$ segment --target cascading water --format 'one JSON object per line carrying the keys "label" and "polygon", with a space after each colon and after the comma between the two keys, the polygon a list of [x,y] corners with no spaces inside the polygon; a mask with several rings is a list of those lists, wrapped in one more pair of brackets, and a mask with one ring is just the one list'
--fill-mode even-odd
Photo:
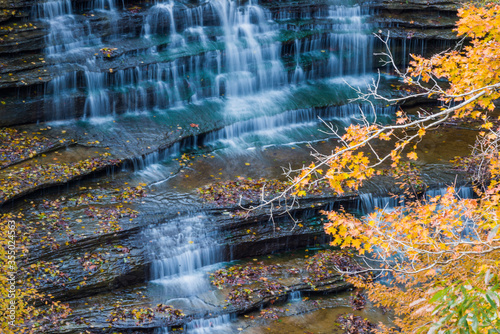
{"label": "cascading water", "polygon": [[[195,316],[215,309],[213,305],[217,302],[216,292],[212,291],[206,272],[213,270],[215,265],[224,260],[221,247],[214,240],[206,228],[211,219],[204,215],[181,217],[173,219],[158,227],[151,227],[145,233],[145,239],[151,241],[151,255],[153,259],[150,276],[151,293],[158,302],[171,305]],[[189,333],[203,333],[213,329],[222,327],[232,319],[229,313],[207,319],[194,320],[185,327]],[[168,328],[160,331],[168,334]]]}
{"label": "cascading water", "polygon": [[175,36],[177,35],[176,29],[176,25],[174,15],[174,1],[170,1],[165,3],[158,3],[151,9],[149,14],[147,17],[143,27],[143,34],[145,38],[150,38],[152,34],[159,34]]}
{"label": "cascading water", "polygon": [[107,10],[114,11],[116,8],[115,4],[115,0],[94,0],[93,3],[92,7],[96,9]]}
{"label": "cascading water", "polygon": [[[327,121],[333,120],[349,122],[356,118],[361,116],[361,109],[369,110],[369,106],[362,106],[353,104],[338,106],[331,106],[323,108],[318,108],[300,109],[282,113],[274,116],[264,116],[232,124],[222,129],[208,134],[202,144],[209,145],[221,140],[239,138],[246,134],[261,131],[277,131],[281,128],[286,128],[303,125],[309,123],[317,123],[321,119]],[[394,112],[396,107],[377,107],[375,111],[376,115],[371,117],[382,116],[390,117]],[[370,117],[369,113],[366,117]]]}
{"label": "cascading water", "polygon": [[300,302],[302,299],[302,295],[300,291],[295,291],[290,293],[288,300],[291,303]]}
{"label": "cascading water", "polygon": [[190,322],[186,324],[185,328],[187,333],[192,334],[202,334],[225,333],[231,333],[234,331],[228,325],[232,320],[237,319],[235,315],[225,314],[214,318],[206,319],[198,319]]}
{"label": "cascading water", "polygon": [[[147,182],[161,183],[168,179],[171,171],[165,174],[166,170],[162,166],[160,162],[179,155],[183,152],[195,150],[200,147],[217,148],[221,145],[236,148],[238,152],[249,149],[248,145],[252,145],[255,140],[249,140],[249,137],[255,137],[260,146],[297,143],[297,130],[310,128],[315,132],[322,121],[332,121],[344,126],[359,120],[361,116],[361,111],[364,110],[364,116],[371,120],[378,120],[391,117],[396,112],[396,106],[383,107],[379,106],[375,107],[367,105],[348,104],[346,105],[310,108],[286,111],[272,116],[262,116],[235,123],[201,136],[193,136],[175,144],[170,148],[149,154],[134,160],[132,164],[128,164],[123,168],[134,170],[146,178]],[[277,134],[284,134],[292,132],[291,137],[284,135],[280,142]],[[325,137],[317,136],[317,140],[324,141]],[[266,142],[266,137],[269,137],[270,144]]]}
{"label": "cascading water", "polygon": [[365,22],[369,15],[369,10],[358,5],[349,6],[330,6],[328,11],[320,10],[304,16],[304,13],[281,13],[277,18],[282,25],[292,20],[307,19],[324,20],[329,23],[315,24],[313,29],[320,29],[328,32],[323,34],[316,34],[303,40],[296,39],[294,47],[296,66],[294,76],[295,82],[300,82],[303,77],[304,73],[301,63],[301,57],[309,57],[313,59],[327,59],[327,61],[313,63],[312,67],[308,73],[308,79],[315,79],[322,76],[330,77],[354,74],[364,74],[371,70],[372,64],[373,40],[367,32],[372,28]]}
{"label": "cascading water", "polygon": [[[359,5],[347,6],[324,6],[301,18],[311,20],[309,29],[315,33],[294,39],[291,44],[282,36],[285,25],[297,19],[296,14],[277,14],[251,1],[244,3],[233,0],[213,0],[191,7],[172,1],[158,1],[145,13],[140,38],[147,47],[138,55],[146,61],[116,70],[110,69],[109,60],[101,56],[100,47],[114,47],[113,36],[108,36],[109,45],[93,35],[90,21],[74,17],[70,0],[42,2],[37,7],[37,16],[50,23],[50,32],[47,42],[47,54],[62,57],[64,53],[70,52],[81,58],[71,66],[77,67],[78,81],[64,79],[68,74],[54,80],[47,85],[46,92],[47,107],[53,110],[53,119],[64,118],[64,112],[59,110],[62,106],[77,107],[78,93],[85,98],[82,113],[85,117],[99,117],[112,115],[116,112],[133,112],[167,108],[218,97],[228,98],[246,96],[265,91],[281,89],[291,84],[299,85],[314,80],[345,75],[360,75],[370,72],[373,40],[368,33],[370,26],[365,22],[369,12]],[[91,1],[92,8],[115,13],[119,10],[114,1]],[[56,91],[60,94],[52,96],[57,100],[62,94],[66,102],[72,97],[72,103],[62,103],[50,100],[50,93]],[[83,47],[90,49],[83,53]]]}
{"label": "cascading water", "polygon": [[364,194],[359,194],[359,211],[365,214],[373,212],[376,209],[391,210],[395,207],[404,205],[405,201],[404,196],[375,196],[371,193]]}
{"label": "cascading water", "polygon": [[73,14],[72,4],[70,0],[52,0],[44,2],[38,2],[33,8],[33,15],[46,23],[49,27],[49,32],[46,38],[46,45],[45,52],[48,57],[59,59],[68,56],[68,54],[76,53],[83,47],[90,44],[91,38],[91,32],[87,23],[79,21]]}
{"label": "cascading water", "polygon": [[225,73],[217,74],[216,83],[227,97],[246,95],[265,89],[275,89],[286,82],[286,75],[280,57],[280,43],[273,40],[271,34],[276,33],[276,26],[269,23],[270,15],[257,5],[253,5],[251,1],[245,7],[238,7],[236,2],[224,0],[213,0],[212,5],[220,20],[224,32],[225,52],[225,57],[224,61]]}
{"label": "cascading water", "polygon": [[[359,194],[359,205],[358,210],[364,214],[370,213],[376,210],[376,209],[391,210],[399,206],[404,206],[406,198],[403,195],[399,196],[377,196],[370,193],[364,194]],[[474,192],[472,188],[467,186],[458,187],[455,191],[456,197],[462,199],[469,199],[474,197]],[[444,187],[443,188],[431,189],[427,189],[425,192],[425,196],[427,199],[432,198],[438,196],[442,196],[447,193],[448,188]]]}
{"label": "cascading water", "polygon": [[[76,66],[81,70],[67,73],[52,80],[45,87],[46,97],[49,101],[45,106],[52,110],[53,119],[65,119],[64,109],[71,110],[75,108],[75,94],[82,84],[78,79],[79,73],[84,73],[84,85],[87,90],[87,97],[83,109],[83,114],[87,116],[101,116],[110,115],[114,112],[106,90],[106,78],[99,72],[92,71],[95,67],[96,58],[95,48],[102,46],[102,40],[93,34],[90,22],[75,16],[73,6],[70,0],[52,0],[44,2],[39,2],[33,8],[33,16],[49,25],[49,32],[46,38],[46,45],[45,52],[48,58],[54,62],[56,67],[60,67],[62,72],[65,66],[59,64],[71,59],[75,63],[71,66]],[[91,3],[91,9],[101,9],[111,14],[115,12],[114,0],[96,0]],[[55,98],[50,99],[51,95]]]}

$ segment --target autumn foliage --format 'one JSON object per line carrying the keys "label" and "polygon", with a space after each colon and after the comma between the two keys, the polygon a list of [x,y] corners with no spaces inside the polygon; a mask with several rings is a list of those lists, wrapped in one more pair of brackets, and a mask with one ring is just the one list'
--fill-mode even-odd
{"label": "autumn foliage", "polygon": [[[82,218],[89,222],[88,227],[94,225],[96,234],[110,234],[122,230],[121,224],[125,221],[131,222],[139,213],[126,205],[144,198],[146,194],[143,185],[115,190],[110,194],[104,194],[97,191],[90,191],[74,197],[62,196],[54,200],[44,200],[37,203],[31,202],[32,210],[18,210],[0,215],[0,289],[3,297],[0,301],[0,333],[10,334],[19,333],[45,333],[61,331],[68,323],[67,319],[72,311],[68,304],[59,301],[52,295],[46,292],[46,287],[57,287],[67,291],[76,287],[76,291],[87,284],[86,277],[81,281],[75,281],[75,270],[70,277],[63,262],[50,262],[30,255],[30,249],[36,248],[57,251],[74,244],[79,244],[85,236],[74,231],[75,223],[82,224],[82,219],[74,219],[70,212],[77,208],[82,210]],[[124,319],[133,319],[140,323],[149,321],[149,317],[167,319],[179,316],[179,312],[167,306],[159,305],[156,309],[146,308],[142,309],[124,308],[123,315]],[[107,253],[93,252],[76,259],[85,275],[96,275],[113,258]],[[119,258],[120,262],[130,252],[129,248],[114,244],[114,250],[120,253]]]}
{"label": "autumn foliage", "polygon": [[[447,79],[451,85],[446,91],[445,100],[463,101],[478,93],[482,93],[481,97],[455,112],[457,117],[470,116],[474,118],[481,117],[486,119],[486,111],[492,111],[494,107],[493,101],[499,98],[498,84],[500,80],[500,5],[489,5],[485,7],[468,6],[459,10],[458,14],[460,18],[456,30],[459,36],[470,38],[470,43],[461,50],[455,50],[434,56],[429,59],[415,56],[410,73],[414,76],[420,76],[424,82],[435,82],[435,79]],[[490,126],[487,122],[486,129]]]}
{"label": "autumn foliage", "polygon": [[[343,212],[327,212],[325,231],[333,237],[332,245],[356,250],[361,259],[369,259],[363,270],[337,269],[350,276],[350,281],[360,288],[365,288],[368,296],[376,305],[395,310],[395,326],[405,333],[498,333],[500,329],[500,223],[500,152],[498,142],[500,135],[499,123],[491,114],[495,108],[494,101],[500,98],[500,5],[490,4],[483,7],[467,6],[460,10],[456,31],[464,40],[464,45],[429,58],[414,55],[409,69],[406,73],[400,72],[405,82],[418,88],[416,95],[436,97],[444,103],[439,111],[410,116],[399,110],[395,124],[387,125],[370,124],[352,125],[342,134],[337,133],[340,145],[329,156],[318,156],[317,161],[302,170],[294,180],[295,194],[301,196],[319,179],[326,180],[338,195],[359,188],[365,180],[380,173],[383,165],[404,173],[403,165],[418,158],[415,150],[423,137],[449,119],[459,121],[473,119],[482,121],[473,155],[460,158],[460,167],[473,172],[472,178],[477,199],[460,199],[452,186],[442,195],[429,199],[416,187],[411,202],[391,210],[381,209],[362,218]],[[393,147],[390,152],[378,152],[375,145],[378,141],[388,141]],[[362,98],[381,99],[386,102],[399,102],[379,96],[375,89]],[[369,272],[372,278],[352,275]],[[391,330],[382,326],[383,331]]]}
{"label": "autumn foliage", "polygon": [[26,267],[19,267],[15,260],[28,252],[24,244],[19,244],[20,239],[16,236],[17,230],[15,224],[22,216],[11,214],[3,214],[0,218],[0,241],[3,246],[0,249],[0,291],[3,297],[0,302],[0,326],[1,332],[6,334],[23,333],[41,333],[56,329],[65,322],[66,317],[70,314],[71,310],[66,304],[53,300],[51,295],[40,292],[37,287],[40,283],[41,276],[36,273],[43,272],[50,277],[56,277],[61,273],[57,269],[44,263],[39,263]]}
{"label": "autumn foliage", "polygon": [[21,133],[15,129],[9,128],[0,129],[0,168],[4,168],[8,166],[33,157],[42,152],[49,150],[66,143],[66,139],[60,139],[57,141],[52,141],[42,136],[41,133],[36,133],[29,135],[25,132]]}
{"label": "autumn foliage", "polygon": [[42,165],[26,166],[15,168],[4,178],[0,179],[0,204],[17,197],[35,190],[67,182],[71,180],[111,166],[118,165],[121,161],[117,159],[108,159],[109,154],[105,153],[101,156],[96,158],[91,158],[73,163],[54,163]]}

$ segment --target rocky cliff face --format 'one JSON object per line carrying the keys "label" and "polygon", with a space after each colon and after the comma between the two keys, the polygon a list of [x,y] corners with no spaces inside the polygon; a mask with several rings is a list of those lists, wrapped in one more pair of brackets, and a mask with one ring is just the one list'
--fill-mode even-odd
{"label": "rocky cliff face", "polygon": [[435,0],[416,0],[400,1],[382,0],[375,5],[379,10],[376,21],[390,30],[392,38],[412,38],[446,40],[456,40],[456,35],[452,30],[455,24],[457,10],[461,5],[460,1]]}
{"label": "rocky cliff face", "polygon": [[[130,110],[130,104],[141,105],[145,108],[169,106],[179,102],[189,103],[195,91],[196,98],[224,96],[226,88],[218,79],[199,76],[200,82],[193,89],[193,72],[199,71],[193,63],[202,61],[204,66],[216,67],[228,44],[224,40],[222,11],[234,10],[224,2],[177,1],[154,7],[141,1],[118,2],[99,0],[58,0],[42,1],[0,0],[0,58],[0,125],[7,126],[56,119],[66,119],[92,115],[91,108],[99,109],[100,115]],[[433,51],[451,46],[456,37],[452,31],[459,2],[411,0],[407,1],[381,1],[362,5],[358,11],[328,13],[331,4],[327,1],[261,2],[259,12],[249,14],[263,33],[246,40],[260,44],[264,52],[277,52],[264,62],[282,61],[284,66],[280,86],[311,78],[321,77],[327,71],[329,58],[318,51],[328,49],[334,55],[338,47],[329,35],[338,27],[326,21],[332,14],[344,18],[354,15],[365,17],[370,14],[374,25],[360,25],[359,29],[389,31],[392,38],[391,45],[400,63],[405,66],[408,52]],[[165,92],[170,102],[158,103],[155,93],[160,87],[151,87],[151,82],[159,80],[179,89],[175,92]],[[264,50],[265,40],[263,29],[270,29],[279,43],[277,51]],[[184,67],[184,72],[172,73],[172,67]],[[181,81],[166,77],[170,75],[185,76]],[[270,18],[279,25],[269,28],[267,22]],[[173,40],[182,34],[182,40]],[[369,56],[362,53],[358,57]]]}
{"label": "rocky cliff face", "polygon": [[455,46],[458,39],[456,34],[453,30],[457,19],[457,11],[461,6],[461,1],[434,0],[420,0],[398,1],[383,0],[374,5],[378,12],[374,19],[381,27],[381,35],[384,37],[390,36],[390,44],[397,62],[403,67],[407,64],[410,53],[421,54],[428,56],[433,54]]}

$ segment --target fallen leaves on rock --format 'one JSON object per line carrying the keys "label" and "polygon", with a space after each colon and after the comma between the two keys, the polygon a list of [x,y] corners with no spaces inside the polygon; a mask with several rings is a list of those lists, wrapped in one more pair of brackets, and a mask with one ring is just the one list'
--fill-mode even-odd
{"label": "fallen leaves on rock", "polygon": [[336,268],[343,272],[356,272],[364,269],[356,263],[351,254],[344,252],[329,250],[325,250],[317,253],[306,261],[306,269],[309,275],[303,281],[313,286],[317,282],[332,278],[340,274],[333,268]]}
{"label": "fallen leaves on rock", "polygon": [[[289,181],[270,180],[262,178],[254,180],[255,179],[239,177],[235,180],[214,183],[197,189],[203,200],[222,206],[223,205],[239,203],[240,198],[244,201],[254,201],[260,199],[262,195],[266,198],[285,192],[293,184]],[[310,189],[309,194],[313,195],[321,193],[321,188]],[[288,191],[290,194],[293,190],[292,191]]]}
{"label": "fallen leaves on rock", "polygon": [[92,254],[85,253],[83,257],[84,258],[79,258],[79,263],[83,266],[84,270],[92,272],[97,270],[100,266],[106,262],[106,261],[103,256],[99,253],[90,253]]}
{"label": "fallen leaves on rock", "polygon": [[353,314],[345,314],[340,316],[337,320],[343,330],[345,334],[371,334],[375,332],[376,326],[367,320]]}
{"label": "fallen leaves on rock", "polygon": [[360,310],[364,308],[366,304],[366,297],[364,293],[360,291],[356,291],[355,294],[350,297],[350,301],[351,307],[355,310]]}
{"label": "fallen leaves on rock", "polygon": [[258,280],[264,275],[274,273],[278,270],[278,265],[265,265],[262,261],[254,265],[238,266],[232,266],[228,268],[219,269],[210,275],[212,284],[216,286],[221,289],[223,285],[229,285],[246,284]]}
{"label": "fallen leaves on rock", "polygon": [[0,201],[4,202],[20,194],[33,188],[47,186],[54,184],[67,182],[76,177],[87,174],[103,167],[117,165],[122,161],[115,159],[108,159],[109,154],[106,153],[99,157],[92,158],[73,163],[63,163],[39,165],[19,167],[12,167],[12,171],[4,178],[0,180]]}
{"label": "fallen leaves on rock", "polygon": [[14,163],[28,159],[57,145],[66,141],[65,139],[62,139],[58,142],[54,142],[36,133],[31,135],[25,132],[20,132],[15,129],[7,128],[2,128],[0,131],[0,167],[5,167]]}
{"label": "fallen leaves on rock", "polygon": [[181,310],[173,308],[172,306],[161,304],[156,305],[156,307],[140,307],[134,308],[121,305],[121,303],[117,303],[113,305],[113,310],[110,314],[109,318],[105,320],[109,322],[111,327],[113,323],[120,321],[133,320],[138,325],[151,322],[156,319],[160,319],[164,321],[169,322],[181,319],[185,317]]}

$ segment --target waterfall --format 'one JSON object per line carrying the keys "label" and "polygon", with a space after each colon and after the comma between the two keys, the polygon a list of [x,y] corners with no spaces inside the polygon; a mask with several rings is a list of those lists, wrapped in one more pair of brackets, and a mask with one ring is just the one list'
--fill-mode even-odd
{"label": "waterfall", "polygon": [[[233,331],[229,326],[230,322],[236,319],[236,316],[228,314],[224,314],[216,317],[210,318],[205,318],[193,320],[184,326],[185,329],[184,333],[195,334],[211,334],[232,333]],[[168,328],[164,328],[154,332],[157,334],[170,334],[171,332]]]}
{"label": "waterfall", "polygon": [[115,1],[116,0],[94,0],[92,6],[94,9],[107,10],[113,11],[116,10]]}
{"label": "waterfall", "polygon": [[221,247],[212,238],[207,232],[205,224],[210,221],[208,217],[201,215],[193,217],[188,216],[173,219],[158,227],[152,227],[145,232],[145,239],[152,242],[150,246],[152,261],[150,276],[151,282],[160,292],[156,295],[163,299],[162,303],[171,304],[177,307],[201,303],[196,294],[210,290],[210,284],[206,275],[212,265],[219,263],[223,260]]}
{"label": "waterfall", "polygon": [[38,18],[53,19],[61,16],[68,15],[72,14],[72,6],[70,0],[50,0],[52,1],[38,2],[33,8],[33,12],[34,16]]}
{"label": "waterfall", "polygon": [[[150,242],[150,253],[153,260],[150,275],[150,283],[156,299],[161,303],[171,305],[178,308],[191,310],[196,313],[203,314],[213,309],[216,298],[208,278],[207,271],[214,271],[216,265],[224,260],[221,246],[215,242],[214,238],[210,235],[208,227],[211,222],[210,216],[201,215],[195,216],[184,216],[172,219],[158,227],[151,227],[144,232],[144,239]],[[218,315],[214,313],[209,319],[205,314],[202,318],[193,320],[185,325],[186,333],[216,333],[221,330],[234,319],[234,315],[226,314]],[[157,331],[159,333],[169,333],[169,329],[165,328]]]}
{"label": "waterfall", "polygon": [[[466,186],[462,186],[455,189],[455,193],[458,199],[469,199],[474,198],[474,191],[472,187]],[[430,189],[426,190],[425,194],[427,199],[432,198],[437,196],[441,196],[445,195],[448,189],[447,187],[443,187],[443,188],[434,189]]]}
{"label": "waterfall", "polygon": [[289,294],[288,301],[290,303],[294,303],[302,301],[302,295],[301,291],[294,291]]}
{"label": "waterfall", "polygon": [[[93,34],[89,22],[81,19],[74,15],[71,0],[51,0],[44,2],[38,2],[33,8],[33,16],[48,24],[49,32],[46,38],[46,47],[44,51],[48,58],[62,64],[63,60],[72,59],[77,63],[80,59],[86,63],[79,66],[84,75],[84,85],[87,89],[87,95],[83,110],[83,115],[92,117],[97,116],[109,116],[115,112],[110,102],[110,98],[106,92],[107,82],[101,73],[92,71],[96,64],[95,56],[92,52],[92,47],[99,47],[102,43],[101,39]],[[70,72],[55,78],[45,85],[46,108],[51,110],[52,118],[57,119],[69,118],[65,115],[64,110],[74,111],[76,104],[73,97],[80,87],[77,72]],[[92,9],[109,9],[111,13],[114,9],[114,0],[95,0],[92,4]],[[63,70],[63,65],[55,65]]]}
{"label": "waterfall", "polygon": [[94,62],[89,61],[85,71],[85,84],[88,90],[87,93],[87,98],[84,107],[84,115],[87,117],[92,117],[107,116],[112,114],[114,110],[111,100],[107,91],[108,84],[106,75],[105,77],[100,73],[91,71]]}
{"label": "waterfall", "polygon": [[[245,134],[271,130],[276,132],[280,127],[288,128],[309,123],[319,123],[321,119],[326,121],[329,120],[337,120],[349,122],[361,116],[361,110],[367,110],[371,107],[367,105],[348,104],[339,106],[330,106],[323,108],[313,108],[293,110],[272,116],[263,116],[244,121],[238,122],[227,126],[220,130],[209,133],[205,138],[203,145],[209,145],[221,140],[238,138]],[[366,116],[370,118],[378,116],[392,116],[397,109],[393,106],[388,107],[376,107],[374,116],[368,112]]]}
{"label": "waterfall", "polygon": [[69,72],[55,78],[45,86],[45,96],[53,96],[53,98],[48,100],[45,104],[45,108],[52,110],[52,114],[55,119],[65,119],[67,116],[64,111],[67,110],[75,110],[75,100],[74,96],[78,93],[78,79],[77,72]]}
{"label": "waterfall", "polygon": [[91,34],[88,24],[79,21],[73,14],[73,8],[70,0],[51,0],[44,2],[38,2],[33,8],[33,16],[45,22],[49,27],[49,32],[46,38],[46,44],[45,53],[49,57],[58,59],[64,57],[69,53],[76,52],[90,41],[89,37]]}
{"label": "waterfall", "polygon": [[404,196],[377,196],[370,193],[359,194],[359,210],[365,214],[371,213],[377,209],[377,208],[382,209],[389,211],[398,206],[402,206],[405,204],[405,200]]}
{"label": "waterfall", "polygon": [[237,317],[226,314],[214,318],[202,319],[198,319],[193,321],[186,324],[186,332],[190,334],[205,334],[224,333],[224,328],[228,332],[233,332],[226,326]]}
{"label": "waterfall", "polygon": [[173,36],[177,35],[176,30],[176,25],[174,15],[174,1],[170,1],[166,3],[159,3],[154,6],[150,11],[143,26],[144,37],[149,38],[151,37],[151,34],[160,34],[164,35],[169,34]]}
{"label": "waterfall", "polygon": [[[380,196],[374,195],[370,193],[359,194],[359,201],[358,210],[365,214],[373,212],[377,208],[386,210],[390,210],[389,211],[398,206],[405,206],[405,198],[403,195],[397,196]],[[455,189],[456,196],[460,199],[467,199],[474,198],[474,192],[472,188],[467,186],[462,186]],[[425,198],[427,199],[446,194],[448,187],[443,187],[441,188],[433,189],[429,189],[425,191]]]}
{"label": "waterfall", "polygon": [[[359,5],[348,7],[342,6],[330,6],[328,11],[319,11],[314,13],[313,18],[327,20],[331,23],[321,24],[314,27],[334,31],[326,34],[316,34],[301,41],[295,40],[295,51],[296,71],[303,71],[300,63],[301,59],[304,55],[308,55],[312,57],[321,58],[321,53],[328,54],[326,63],[313,64],[313,67],[309,73],[308,79],[314,79],[320,76],[332,77],[352,74],[361,75],[371,71],[372,66],[371,57],[373,53],[373,38],[367,33],[371,28],[369,24],[365,23],[366,19],[369,15],[368,9],[364,8]],[[293,19],[296,14],[292,14],[289,16],[282,16],[280,19],[285,22]]]}
{"label": "waterfall", "polygon": [[[76,15],[69,0],[39,2],[34,8],[34,15],[49,24],[49,33],[46,40],[46,54],[54,59],[73,60],[72,68],[79,80],[73,80],[74,75],[64,74],[48,83],[45,90],[46,109],[52,110],[51,119],[69,118],[62,109],[72,110],[82,108],[81,114],[88,118],[110,116],[117,113],[167,109],[212,98],[226,98],[247,96],[266,91],[283,89],[290,85],[304,85],[313,80],[349,75],[362,75],[370,72],[373,40],[369,33],[370,25],[366,22],[370,12],[360,5],[321,5],[304,13],[282,10],[279,14],[253,1],[243,4],[235,0],[211,0],[191,7],[174,1],[156,1],[145,13],[140,32],[141,42],[146,46],[137,56],[145,55],[148,61],[115,69],[110,69],[109,59],[103,56],[100,49],[114,46],[118,32],[119,6],[113,0],[95,0],[90,2],[91,9],[103,12],[112,31],[105,43],[88,18]],[[282,43],[285,25],[291,25],[297,19],[314,21],[296,31],[307,29],[312,32]],[[82,95],[85,102],[81,108],[75,101],[83,99],[78,95]]]}
{"label": "waterfall", "polygon": [[217,74],[216,83],[227,97],[247,95],[266,89],[276,89],[287,81],[285,70],[280,60],[280,53],[281,47],[280,43],[269,38],[269,34],[275,32],[276,25],[269,24],[271,15],[260,7],[249,2],[246,6],[237,6],[236,2],[224,0],[213,0],[212,5],[220,20],[224,32],[225,52],[225,73]]}

